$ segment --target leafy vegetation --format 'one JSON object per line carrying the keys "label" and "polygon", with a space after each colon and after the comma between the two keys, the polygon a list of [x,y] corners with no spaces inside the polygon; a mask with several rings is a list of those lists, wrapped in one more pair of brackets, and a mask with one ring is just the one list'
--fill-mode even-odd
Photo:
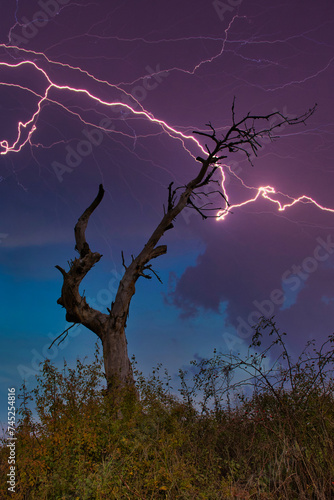
{"label": "leafy vegetation", "polygon": [[[74,370],[65,366],[60,372],[46,359],[41,370],[36,389],[28,392],[24,385],[21,391],[20,418],[17,430],[17,484],[14,499],[136,499],[328,499],[334,497],[334,403],[333,382],[334,334],[318,351],[310,341],[295,363],[288,353],[283,337],[272,320],[262,319],[254,334],[247,356],[230,355],[214,352],[212,358],[192,362],[190,373],[180,370],[180,389],[178,398],[172,393],[171,378],[160,364],[147,379],[135,369],[139,399],[131,392],[124,390],[117,406],[113,404],[103,388],[102,362],[97,348],[93,363],[86,365],[78,360]],[[7,451],[4,440],[1,447],[1,497],[6,498]],[[38,418],[33,418],[32,402]]]}

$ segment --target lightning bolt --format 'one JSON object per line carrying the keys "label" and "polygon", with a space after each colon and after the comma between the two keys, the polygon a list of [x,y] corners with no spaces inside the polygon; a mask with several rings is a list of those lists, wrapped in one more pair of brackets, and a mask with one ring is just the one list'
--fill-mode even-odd
{"label": "lightning bolt", "polygon": [[[14,49],[22,54],[30,56],[29,59],[18,62],[0,62],[0,67],[13,71],[30,68],[42,77],[45,83],[45,88],[42,93],[29,87],[13,82],[0,81],[0,86],[4,86],[16,88],[28,93],[36,99],[35,110],[26,121],[18,121],[16,136],[11,143],[6,139],[0,140],[0,155],[4,156],[21,152],[28,144],[32,147],[52,147],[56,142],[48,146],[33,142],[33,138],[38,128],[37,121],[45,104],[49,103],[61,107],[65,112],[78,119],[86,125],[90,125],[100,129],[105,132],[111,132],[106,128],[91,122],[84,118],[80,111],[75,111],[62,102],[62,96],[69,93],[73,96],[83,96],[92,103],[100,106],[104,109],[123,109],[135,117],[141,118],[159,127],[160,131],[167,134],[174,140],[180,141],[181,145],[190,157],[195,159],[197,155],[192,150],[199,150],[206,155],[206,151],[199,141],[191,134],[186,134],[161,119],[157,118],[143,107],[138,100],[121,88],[120,84],[116,85],[104,80],[99,79],[84,69],[50,59],[43,53],[4,44],[0,44],[1,49],[9,50]],[[305,194],[295,198],[288,194],[278,191],[272,186],[253,187],[248,185],[226,165],[217,164],[221,173],[221,188],[226,200],[226,206],[217,212],[216,221],[222,221],[234,210],[256,202],[260,197],[276,206],[280,213],[298,204],[311,204],[323,211],[334,213],[334,209],[323,206],[310,196]],[[53,70],[61,68],[79,75],[89,82],[84,87],[58,83],[43,66],[43,62],[52,66]],[[225,184],[227,170],[239,181],[246,192],[251,191],[252,195],[239,203],[233,203],[229,198]],[[88,85],[105,87],[117,92],[128,99],[128,104],[120,99],[106,100],[99,97],[97,92],[88,89]],[[194,66],[192,70],[182,70],[193,75],[202,64],[209,64],[223,53],[229,30],[237,15],[231,21],[226,29],[221,49],[213,56],[202,61]],[[112,130],[112,133],[132,137],[123,131]],[[289,201],[284,203],[277,198],[285,198]],[[179,68],[170,68],[169,71],[180,70]],[[36,63],[36,59],[41,58],[40,62]],[[135,140],[140,136],[135,135]]]}
{"label": "lightning bolt", "polygon": [[[278,206],[278,211],[282,212],[291,207],[299,203],[310,204],[315,205],[318,209],[329,212],[334,213],[334,209],[325,207],[320,204],[315,200],[309,196],[303,195],[297,198],[292,198],[291,196],[287,195],[275,190],[275,188],[271,186],[261,186],[257,188],[253,187],[248,187],[248,188],[256,191],[256,194],[251,198],[246,199],[246,200],[236,204],[230,204],[229,208],[217,212],[217,220],[224,220],[229,212],[231,212],[236,208],[240,208],[249,204],[257,201],[261,197],[265,199]],[[271,196],[278,194],[289,198],[293,201],[285,204]]]}

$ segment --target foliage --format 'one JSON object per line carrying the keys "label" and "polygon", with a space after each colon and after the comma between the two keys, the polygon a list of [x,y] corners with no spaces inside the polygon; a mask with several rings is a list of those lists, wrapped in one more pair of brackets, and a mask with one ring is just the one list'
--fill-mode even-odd
{"label": "foliage", "polygon": [[[22,386],[19,425],[17,429],[17,488],[12,498],[19,499],[164,499],[328,499],[334,496],[334,406],[333,381],[334,335],[317,351],[311,341],[294,364],[282,336],[272,320],[262,319],[255,332],[247,356],[214,353],[212,358],[191,362],[192,376],[180,369],[180,397],[172,393],[171,378],[160,364],[147,379],[134,366],[139,398],[125,388],[116,407],[102,387],[102,366],[98,348],[93,363],[86,365],[78,360],[75,370],[65,366],[60,372],[47,359],[43,365],[36,389],[30,392]],[[4,441],[1,450],[1,497],[6,498],[7,452]],[[30,405],[33,398],[38,418],[34,419]]]}

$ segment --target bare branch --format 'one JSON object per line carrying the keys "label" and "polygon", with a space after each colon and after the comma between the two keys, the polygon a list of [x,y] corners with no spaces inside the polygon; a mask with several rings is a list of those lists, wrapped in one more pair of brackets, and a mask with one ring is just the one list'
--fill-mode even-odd
{"label": "bare branch", "polygon": [[68,331],[76,325],[76,323],[75,323],[61,333],[58,337],[55,338],[48,348],[49,349],[51,349],[52,345],[62,336],[66,333],[65,337],[59,341],[58,345],[65,340],[68,334]]}
{"label": "bare branch", "polygon": [[121,252],[122,260],[122,264],[125,269],[126,270],[127,270],[127,266],[125,265],[124,254],[122,250]]}
{"label": "bare branch", "polygon": [[100,184],[98,193],[96,197],[89,207],[85,211],[78,220],[78,221],[75,227],[75,236],[76,244],[75,248],[79,253],[82,258],[88,253],[89,249],[88,243],[86,242],[85,233],[88,223],[89,218],[93,212],[95,210],[102,200],[104,195],[104,190],[102,184]]}
{"label": "bare branch", "polygon": [[160,245],[152,250],[150,254],[150,260],[158,257],[159,256],[164,254],[167,253],[167,246],[165,245]]}
{"label": "bare branch", "polygon": [[168,187],[168,210],[171,210],[174,206],[176,194],[176,190],[172,190],[173,182],[171,182]]}
{"label": "bare branch", "polygon": [[[161,284],[163,284],[163,283],[157,272],[153,269],[151,264],[148,265],[144,267],[145,271],[147,269],[151,271],[156,277]],[[151,278],[150,276],[147,277]]]}
{"label": "bare branch", "polygon": [[59,266],[55,266],[63,274],[63,283],[61,295],[57,302],[66,309],[66,320],[75,323],[80,323],[89,328],[100,337],[101,333],[100,325],[106,321],[107,316],[89,306],[84,297],[80,295],[79,290],[80,283],[93,266],[103,257],[98,252],[92,253],[85,238],[85,232],[88,222],[90,216],[102,200],[104,192],[103,186],[100,184],[98,194],[93,202],[85,211],[79,219],[75,227],[76,249],[80,252],[80,257],[70,261],[70,269],[67,273]]}
{"label": "bare branch", "polygon": [[208,217],[207,215],[203,214],[200,208],[198,208],[189,198],[188,203],[190,206],[191,204],[191,207],[195,209],[201,216],[203,220],[207,219]]}
{"label": "bare branch", "polygon": [[60,271],[64,278],[65,277],[66,277],[67,274],[63,268],[58,265],[56,265],[55,268],[56,268]]}

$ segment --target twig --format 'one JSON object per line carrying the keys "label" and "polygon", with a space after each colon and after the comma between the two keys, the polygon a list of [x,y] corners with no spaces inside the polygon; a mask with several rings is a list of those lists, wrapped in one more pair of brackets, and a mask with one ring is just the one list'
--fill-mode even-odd
{"label": "twig", "polygon": [[61,342],[65,340],[68,334],[68,331],[76,325],[76,323],[75,323],[61,333],[58,337],[56,337],[48,348],[49,350],[55,342],[63,335],[65,334],[63,333],[66,333],[65,337],[58,343],[59,346]]}

